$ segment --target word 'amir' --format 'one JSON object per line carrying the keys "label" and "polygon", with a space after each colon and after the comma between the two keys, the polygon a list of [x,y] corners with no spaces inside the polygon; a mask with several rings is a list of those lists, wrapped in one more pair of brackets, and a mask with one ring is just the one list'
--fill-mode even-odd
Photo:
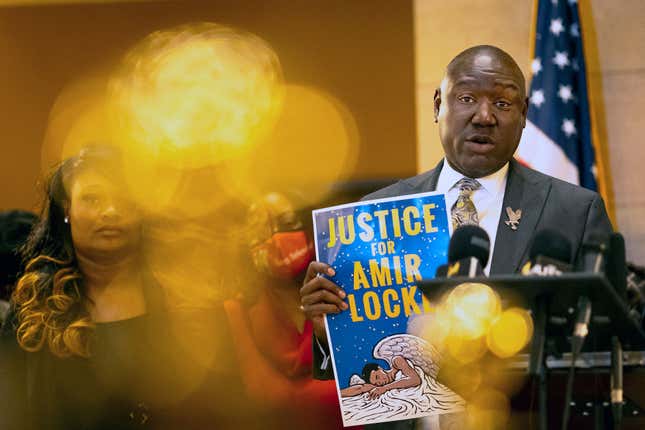
{"label": "word 'amir'", "polygon": [[[383,240],[402,237],[404,233],[408,236],[415,236],[422,233],[434,233],[439,230],[431,224],[435,218],[432,210],[436,208],[436,204],[431,203],[422,205],[421,209],[413,205],[401,209],[397,208],[375,211],[371,213],[364,212],[357,215],[338,216],[329,219],[329,237],[328,248],[336,246],[338,240],[342,245],[349,245],[355,242],[357,238],[364,242],[370,242],[376,238]],[[391,220],[391,232],[388,228],[388,220]]]}
{"label": "word 'amir'", "polygon": [[370,259],[365,267],[360,261],[354,262],[353,279],[353,290],[360,290],[371,289],[357,299],[353,293],[346,294],[352,322],[360,322],[366,320],[377,320],[385,316],[392,318],[398,318],[402,313],[407,316],[429,312],[431,308],[429,301],[423,295],[419,294],[416,285],[409,285],[399,288],[377,288],[416,282],[422,278],[419,269],[421,262],[420,256],[413,254],[405,254],[402,258],[398,256],[382,257],[380,262],[376,259]]}

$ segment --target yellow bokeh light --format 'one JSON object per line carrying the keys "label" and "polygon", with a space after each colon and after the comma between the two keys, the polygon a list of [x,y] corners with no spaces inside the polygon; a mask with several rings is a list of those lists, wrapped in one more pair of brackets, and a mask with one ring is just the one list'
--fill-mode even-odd
{"label": "yellow bokeh light", "polygon": [[231,176],[231,186],[240,188],[252,184],[261,184],[263,191],[278,190],[295,190],[303,192],[303,204],[317,204],[331,192],[335,183],[351,177],[356,163],[360,139],[357,126],[352,114],[341,102],[332,96],[318,89],[297,85],[286,85],[283,109],[271,133],[255,147],[249,156],[245,168],[241,168]]}
{"label": "yellow bokeh light", "polygon": [[450,320],[451,335],[454,336],[472,340],[484,336],[487,332],[493,320],[495,320],[501,311],[501,301],[497,293],[492,290],[489,286],[483,284],[473,283],[465,283],[454,288],[448,296],[443,305],[447,316]]}
{"label": "yellow bokeh light", "polygon": [[256,145],[269,135],[281,110],[284,90],[280,65],[277,57],[267,43],[250,33],[211,23],[200,23],[152,33],[128,52],[119,70],[112,75],[108,87],[110,122],[116,136],[114,140],[125,156],[126,180],[136,201],[149,212],[194,218],[206,216],[235,200],[250,201],[256,194],[254,184],[239,184],[234,180]]}
{"label": "yellow bokeh light", "polygon": [[476,283],[465,283],[459,285],[440,301],[435,313],[425,319],[421,335],[442,352],[442,358],[439,374],[439,380],[448,387],[456,392],[468,402],[468,418],[471,428],[493,429],[504,428],[509,416],[508,396],[518,391],[523,385],[525,378],[524,373],[509,371],[507,358],[519,352],[528,342],[532,336],[533,326],[530,314],[525,310],[518,308],[511,308],[502,312],[501,298],[490,286]]}
{"label": "yellow bokeh light", "polygon": [[59,95],[51,111],[41,157],[44,172],[62,160],[79,153],[82,148],[90,146],[117,146],[123,158],[125,181],[132,199],[146,212],[158,215],[172,212],[174,216],[201,217],[213,212],[235,200],[250,201],[259,194],[255,183],[239,184],[238,172],[243,171],[255,146],[269,135],[281,110],[284,92],[281,68],[276,55],[267,43],[252,34],[212,23],[199,23],[152,33],[130,50],[116,71],[95,73],[70,84]]}
{"label": "yellow bokeh light", "polygon": [[153,33],[147,37],[127,54],[122,67],[110,83],[110,94],[116,105],[116,121],[129,145],[140,145],[140,149],[160,156],[159,161],[185,168],[199,168],[243,155],[271,128],[272,121],[280,110],[282,99],[282,75],[277,56],[265,42],[252,34],[211,23],[201,23]]}
{"label": "yellow bokeh light", "polygon": [[451,358],[462,364],[472,363],[482,358],[486,352],[486,346],[485,339],[482,337],[471,339],[459,336],[454,336],[454,335],[447,338],[445,343],[446,349],[450,355]]}
{"label": "yellow bokeh light", "polygon": [[528,311],[518,308],[511,308],[504,311],[491,325],[487,338],[487,343],[489,350],[499,357],[504,358],[510,357],[518,353],[527,345],[531,338],[533,333],[533,324],[531,316]]}

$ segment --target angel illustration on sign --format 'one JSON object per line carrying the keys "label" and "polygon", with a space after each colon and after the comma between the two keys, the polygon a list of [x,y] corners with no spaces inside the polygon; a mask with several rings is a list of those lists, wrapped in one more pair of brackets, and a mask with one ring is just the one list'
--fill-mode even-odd
{"label": "angel illustration on sign", "polygon": [[365,382],[349,386],[341,391],[341,397],[349,397],[368,392],[370,399],[374,399],[388,391],[395,388],[400,389],[414,387],[421,384],[421,379],[411,364],[401,355],[397,355],[392,360],[392,368],[388,370],[384,369],[376,363],[367,363],[364,367],[362,373],[362,378]]}
{"label": "angel illustration on sign", "polygon": [[387,420],[412,418],[427,415],[464,411],[465,403],[463,399],[435,379],[439,369],[440,355],[437,349],[421,338],[408,334],[397,334],[381,339],[373,349],[373,355],[376,360],[383,360],[388,363],[389,369],[374,363],[365,364],[360,375],[355,373],[350,379],[349,386],[340,390],[345,424],[375,422]]}

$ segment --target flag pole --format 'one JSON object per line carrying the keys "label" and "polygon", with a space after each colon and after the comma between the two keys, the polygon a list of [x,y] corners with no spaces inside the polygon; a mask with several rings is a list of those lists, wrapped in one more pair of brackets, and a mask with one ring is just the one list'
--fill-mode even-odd
{"label": "flag pole", "polygon": [[581,29],[580,33],[582,38],[585,62],[587,73],[587,93],[589,101],[589,110],[591,129],[592,144],[596,155],[595,160],[597,172],[596,176],[599,194],[603,197],[609,217],[616,230],[617,226],[615,215],[615,203],[610,168],[605,112],[603,100],[602,77],[597,45],[597,40],[594,23],[591,4],[590,0],[579,0],[577,5]]}

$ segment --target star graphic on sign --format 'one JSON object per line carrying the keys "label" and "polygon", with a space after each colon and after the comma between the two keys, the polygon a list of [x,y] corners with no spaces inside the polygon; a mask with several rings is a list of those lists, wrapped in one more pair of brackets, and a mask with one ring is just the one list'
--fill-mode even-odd
{"label": "star graphic on sign", "polygon": [[557,51],[553,59],[553,62],[561,69],[562,69],[570,64],[567,52]]}
{"label": "star graphic on sign", "polygon": [[545,101],[544,92],[540,88],[540,90],[533,90],[530,98],[530,103],[534,105],[539,108]]}
{"label": "star graphic on sign", "polygon": [[565,118],[562,123],[562,130],[565,134],[567,137],[571,137],[572,135],[577,133],[577,131],[573,120]]}
{"label": "star graphic on sign", "polygon": [[571,90],[571,86],[567,85],[560,85],[559,88],[558,92],[558,96],[561,98],[564,103],[567,103],[568,101],[573,99],[573,94]]}
{"label": "star graphic on sign", "polygon": [[538,75],[539,73],[542,69],[541,59],[539,57],[535,57],[531,63],[531,67],[533,74],[534,75]]}
{"label": "star graphic on sign", "polygon": [[579,27],[578,23],[573,23],[570,27],[570,35],[573,37],[579,37],[580,35],[579,31]]}
{"label": "star graphic on sign", "polygon": [[559,18],[557,19],[551,20],[550,28],[550,32],[556,35],[557,37],[563,30],[564,32],[564,27],[561,19]]}

